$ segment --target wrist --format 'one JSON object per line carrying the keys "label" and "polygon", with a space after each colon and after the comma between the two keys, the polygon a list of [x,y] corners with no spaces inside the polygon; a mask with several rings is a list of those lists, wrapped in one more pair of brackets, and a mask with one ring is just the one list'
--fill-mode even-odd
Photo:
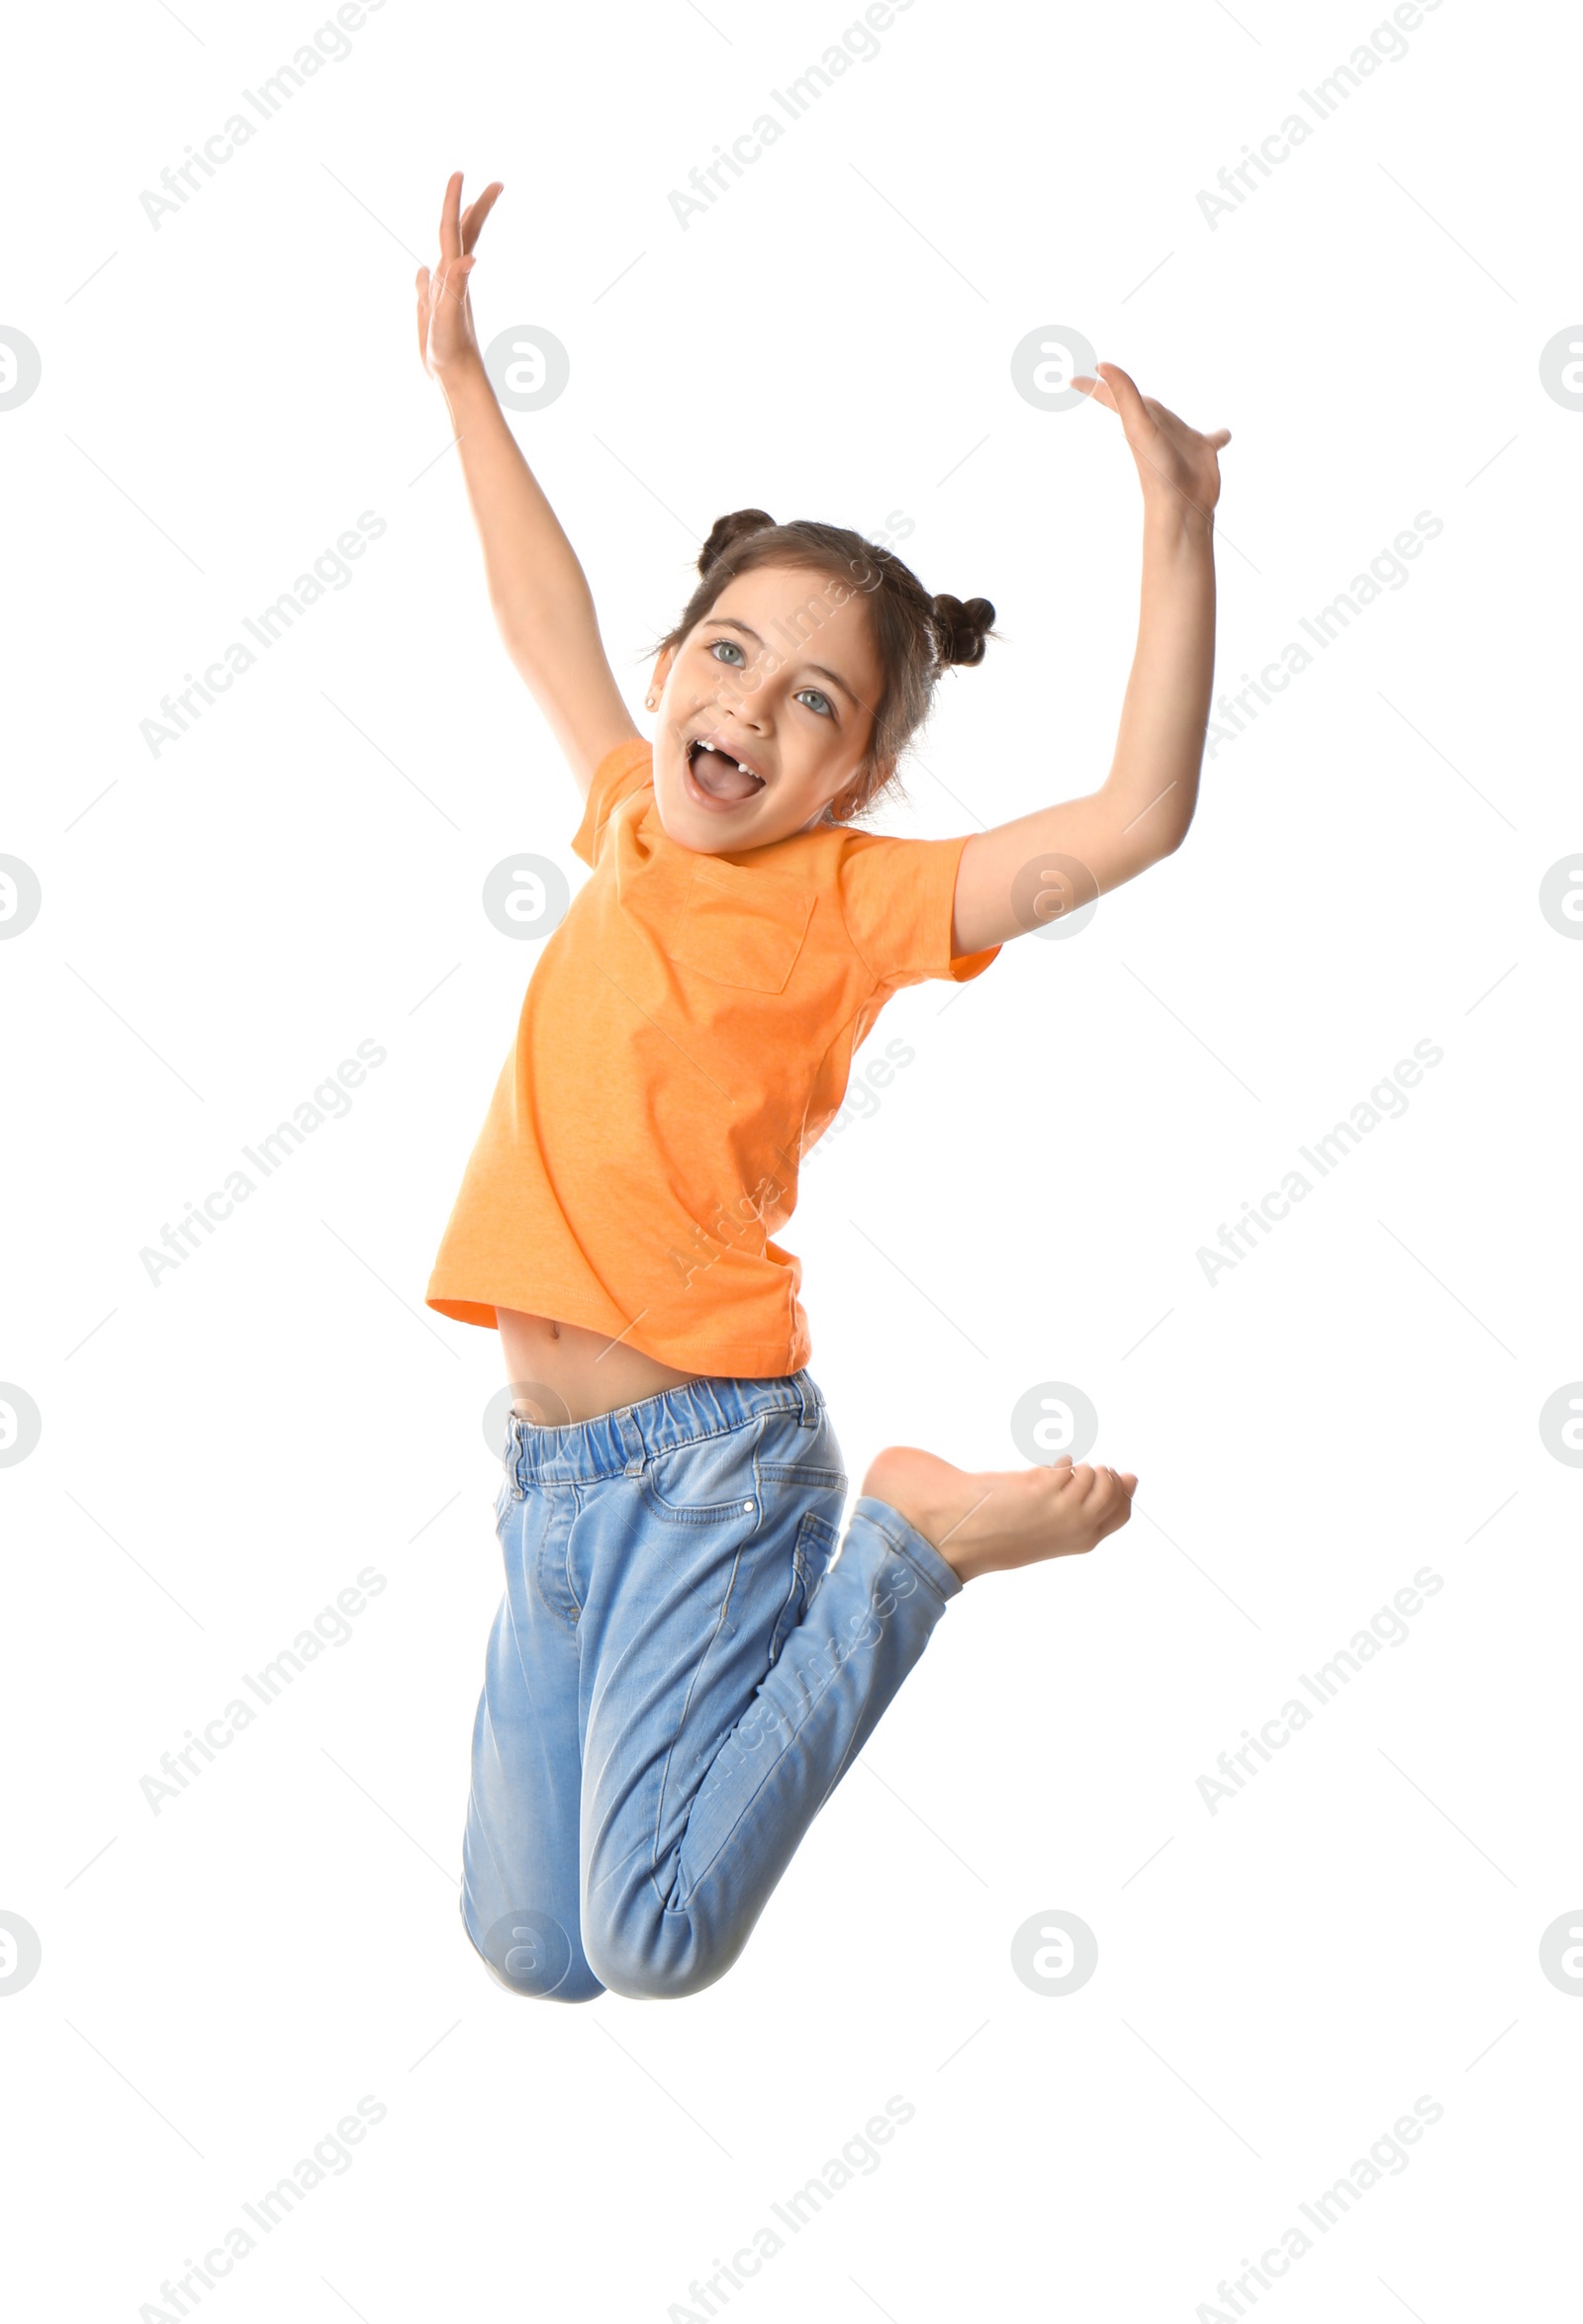
{"label": "wrist", "polygon": [[1214,511],[1193,503],[1182,493],[1171,487],[1145,494],[1145,543],[1164,550],[1205,549],[1213,542]]}
{"label": "wrist", "polygon": [[494,393],[479,351],[473,347],[448,360],[434,375],[453,417],[459,406],[475,405],[480,396],[493,401]]}

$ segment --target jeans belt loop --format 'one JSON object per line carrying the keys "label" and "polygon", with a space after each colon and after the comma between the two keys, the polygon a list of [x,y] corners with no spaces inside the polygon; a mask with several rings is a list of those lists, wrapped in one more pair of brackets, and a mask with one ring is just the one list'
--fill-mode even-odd
{"label": "jeans belt loop", "polygon": [[626,1414],[617,1413],[612,1417],[619,1442],[627,1454],[622,1473],[629,1477],[641,1476],[646,1464],[646,1449],[640,1430]]}

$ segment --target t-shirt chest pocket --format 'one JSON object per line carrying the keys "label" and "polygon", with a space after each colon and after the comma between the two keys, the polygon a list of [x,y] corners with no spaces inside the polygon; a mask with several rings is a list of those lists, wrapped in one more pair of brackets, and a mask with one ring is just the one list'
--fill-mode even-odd
{"label": "t-shirt chest pocket", "polygon": [[815,893],[782,875],[739,867],[707,856],[696,864],[670,949],[674,961],[716,983],[759,992],[778,993],[785,989],[804,943],[816,899]]}

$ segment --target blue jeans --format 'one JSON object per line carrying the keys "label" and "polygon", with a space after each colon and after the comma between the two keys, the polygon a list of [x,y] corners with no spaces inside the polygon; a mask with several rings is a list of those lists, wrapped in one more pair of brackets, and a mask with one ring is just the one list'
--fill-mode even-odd
{"label": "blue jeans", "polygon": [[807,1827],[864,1745],[962,1583],[938,1552],[888,1504],[861,1497],[833,1564],[847,1479],[821,1393],[806,1371],[776,1379],[699,1379],[581,1424],[545,1428],[513,1417],[497,1516],[507,1590],[492,1630],[475,1728],[461,1906],[468,1935],[501,1982],[516,1993],[564,2001],[591,2000],[606,1988],[627,1997],[684,1997],[709,1986],[732,1966]]}

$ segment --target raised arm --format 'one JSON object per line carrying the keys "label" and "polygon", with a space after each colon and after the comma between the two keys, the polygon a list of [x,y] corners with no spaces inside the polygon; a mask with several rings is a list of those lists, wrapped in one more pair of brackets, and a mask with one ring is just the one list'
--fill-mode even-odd
{"label": "raised arm", "polygon": [[417,275],[420,358],[445,395],[484,557],[491,602],[506,647],[559,742],[584,795],[596,767],[612,748],[637,734],[605,653],[589,584],[570,543],[514,441],[484,368],[467,292],[476,241],[503,186],[495,182],[462,213],[460,172],[447,182],[440,225],[440,262]]}
{"label": "raised arm", "polygon": [[[1145,399],[1127,373],[1108,363],[1097,366],[1101,377],[1072,383],[1118,414],[1139,470],[1145,512],[1140,624],[1111,769],[1100,790],[976,834],[962,851],[955,892],[953,949],[959,956],[1009,940],[1136,876],[1181,844],[1194,811],[1213,676],[1215,602],[1212,513],[1219,492],[1218,450],[1229,440],[1229,430],[1202,436],[1153,399]],[[1053,865],[1033,870],[1038,858],[1067,857],[1086,878]]]}

